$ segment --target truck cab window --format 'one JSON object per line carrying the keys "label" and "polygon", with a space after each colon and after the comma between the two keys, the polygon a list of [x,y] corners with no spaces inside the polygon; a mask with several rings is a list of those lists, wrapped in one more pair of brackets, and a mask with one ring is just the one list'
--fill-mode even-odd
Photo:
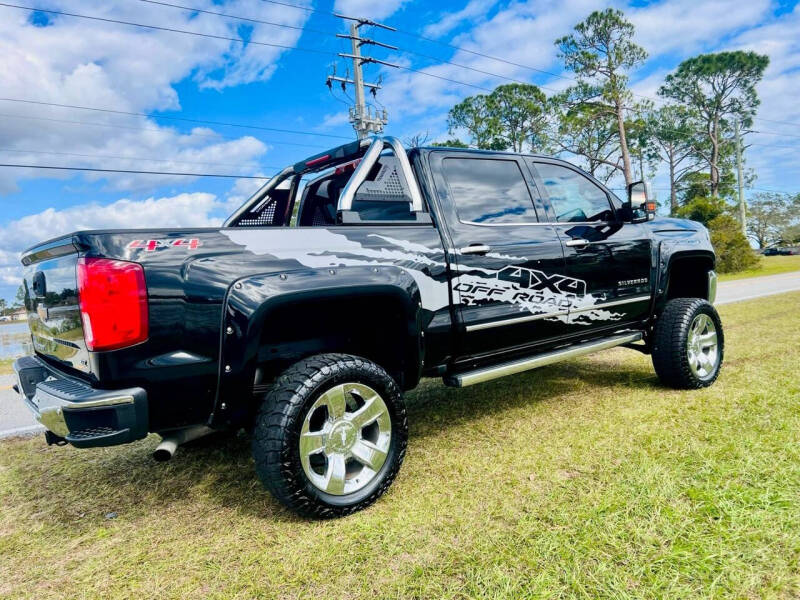
{"label": "truck cab window", "polygon": [[589,179],[575,170],[556,164],[536,162],[534,166],[544,184],[544,189],[555,212],[558,222],[581,222],[610,221],[614,220],[614,213],[606,193]]}
{"label": "truck cab window", "polygon": [[537,216],[529,190],[518,164],[515,160],[474,158],[446,158],[443,162],[443,172],[451,193],[460,220],[467,223],[484,224],[519,223],[537,222]]}

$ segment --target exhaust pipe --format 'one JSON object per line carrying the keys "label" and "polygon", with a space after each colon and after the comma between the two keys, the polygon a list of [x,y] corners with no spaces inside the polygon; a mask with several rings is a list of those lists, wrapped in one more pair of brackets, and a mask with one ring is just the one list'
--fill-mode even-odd
{"label": "exhaust pipe", "polygon": [[170,432],[162,436],[162,440],[153,453],[153,458],[159,462],[164,462],[170,460],[176,451],[178,446],[207,435],[212,434],[215,430],[205,426],[194,426]]}

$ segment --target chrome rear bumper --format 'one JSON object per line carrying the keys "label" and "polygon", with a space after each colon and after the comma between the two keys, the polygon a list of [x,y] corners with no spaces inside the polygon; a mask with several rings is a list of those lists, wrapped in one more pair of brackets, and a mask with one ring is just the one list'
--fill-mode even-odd
{"label": "chrome rear bumper", "polygon": [[146,391],[141,388],[131,388],[116,390],[105,390],[93,388],[83,381],[60,372],[44,361],[34,356],[26,356],[15,361],[13,367],[18,383],[16,387],[22,398],[38,422],[55,435],[78,447],[108,446],[130,442],[146,436],[148,428],[147,401]]}

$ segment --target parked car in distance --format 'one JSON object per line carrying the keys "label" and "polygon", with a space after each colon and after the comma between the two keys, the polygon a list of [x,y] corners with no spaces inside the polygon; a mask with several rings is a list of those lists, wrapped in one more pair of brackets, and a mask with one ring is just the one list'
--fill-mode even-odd
{"label": "parked car in distance", "polygon": [[81,231],[33,246],[23,254],[25,300],[35,353],[14,362],[20,396],[47,430],[47,442],[86,448],[132,442],[154,432],[163,436],[155,457],[168,460],[179,444],[214,431],[249,428],[258,476],[279,501],[301,514],[317,517],[343,516],[373,503],[391,485],[406,453],[408,424],[402,396],[424,377],[441,377],[447,386],[464,387],[621,345],[650,355],[659,380],[671,388],[694,389],[712,385],[720,372],[724,347],[722,324],[713,304],[716,289],[715,256],[706,227],[693,221],[655,217],[655,207],[642,183],[630,184],[625,201],[569,162],[543,156],[436,147],[405,150],[395,137],[379,137],[342,145],[282,169],[219,228]]}

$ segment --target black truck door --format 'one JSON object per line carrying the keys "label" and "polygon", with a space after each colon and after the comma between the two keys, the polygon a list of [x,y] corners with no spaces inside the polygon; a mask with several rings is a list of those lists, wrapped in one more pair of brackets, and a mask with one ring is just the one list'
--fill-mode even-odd
{"label": "black truck door", "polygon": [[645,318],[649,312],[652,294],[651,269],[651,238],[645,226],[618,221],[616,212],[618,200],[582,172],[568,164],[540,159],[529,159],[549,212],[563,244],[568,275],[585,283],[586,295],[575,302],[570,311],[569,321],[571,333],[578,335],[583,331],[617,326]]}
{"label": "black truck door", "polygon": [[457,355],[461,358],[479,358],[506,350],[512,350],[562,336],[567,328],[567,314],[571,298],[583,293],[578,283],[566,276],[562,248],[555,226],[540,223],[537,214],[545,214],[534,181],[522,158],[512,155],[435,151],[429,156],[437,194],[451,243],[448,252],[453,275],[451,281],[455,314],[460,326]]}

